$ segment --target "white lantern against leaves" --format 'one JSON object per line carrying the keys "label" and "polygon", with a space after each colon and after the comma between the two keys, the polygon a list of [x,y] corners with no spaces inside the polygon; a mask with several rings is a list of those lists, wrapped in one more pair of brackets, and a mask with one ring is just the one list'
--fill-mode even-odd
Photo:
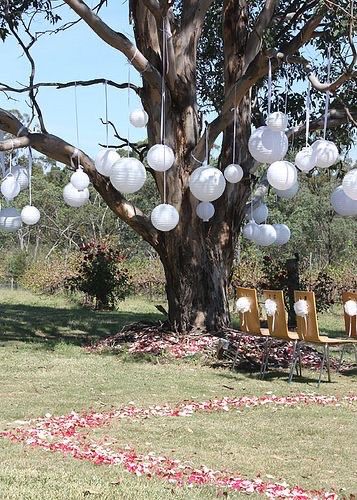
{"label": "white lantern against leaves", "polygon": [[257,245],[262,246],[268,246],[274,244],[277,238],[277,234],[275,229],[272,225],[268,224],[260,224],[262,225],[258,225],[254,233],[254,237],[252,241],[254,241]]}
{"label": "white lantern against leaves", "polygon": [[160,204],[154,208],[151,214],[151,221],[153,225],[157,230],[166,232],[174,229],[177,225],[179,221],[179,214],[175,207],[169,204]]}
{"label": "white lantern against leaves", "polygon": [[9,173],[2,182],[1,185],[1,192],[6,199],[9,200],[13,200],[20,192],[20,185],[13,174]]}
{"label": "white lantern against leaves", "polygon": [[291,234],[290,230],[288,226],[284,224],[273,224],[273,226],[276,232],[276,236],[275,245],[283,245],[287,243],[290,239]]}
{"label": "white lantern against leaves", "polygon": [[137,109],[133,111],[132,111],[129,116],[129,120],[132,125],[137,128],[142,128],[146,126],[148,121],[148,116],[144,109]]}
{"label": "white lantern against leaves", "polygon": [[283,132],[277,132],[266,126],[262,126],[255,130],[251,135],[248,142],[248,148],[253,158],[259,162],[264,163],[269,163],[269,164],[282,159],[286,154],[288,147],[288,140],[286,134]]}
{"label": "white lantern against leaves", "polygon": [[266,124],[268,127],[274,131],[282,132],[286,130],[288,122],[288,116],[282,112],[278,111],[270,114],[267,119]]}
{"label": "white lantern against leaves", "polygon": [[112,149],[102,149],[97,155],[95,159],[95,167],[98,172],[104,176],[109,177],[110,175],[111,169],[114,163],[118,161],[121,157],[117,152]]}
{"label": "white lantern against leaves", "polygon": [[203,220],[204,222],[208,222],[213,216],[215,212],[215,209],[213,204],[209,202],[201,202],[197,205],[196,210],[196,212],[197,216]]}
{"label": "white lantern against leaves", "polygon": [[162,144],[156,144],[149,149],[147,156],[147,161],[149,165],[153,170],[161,172],[168,170],[173,164],[175,160],[175,156],[173,150],[169,146]]}
{"label": "white lantern against leaves", "polygon": [[303,172],[308,172],[312,170],[316,165],[317,159],[317,155],[315,150],[312,146],[307,146],[297,153],[295,157],[295,164],[298,169]]}
{"label": "white lantern against leaves", "polygon": [[346,216],[357,216],[357,200],[354,200],[347,196],[344,191],[342,186],[339,186],[332,192],[330,200],[332,205],[334,209],[339,215]]}
{"label": "white lantern against leaves", "polygon": [[294,165],[287,161],[276,161],[270,165],[267,171],[267,178],[270,185],[276,189],[281,191],[289,189],[297,182],[297,171]]}
{"label": "white lantern against leaves", "polygon": [[243,228],[243,230],[242,232],[244,237],[249,240],[253,241],[256,228],[258,227],[258,225],[254,220],[250,220]]}
{"label": "white lantern against leaves", "polygon": [[146,170],[143,164],[138,160],[134,158],[122,158],[112,166],[110,177],[110,180],[115,189],[116,189],[122,193],[134,193],[142,188],[146,179]]}
{"label": "white lantern against leaves", "polygon": [[27,205],[22,209],[21,214],[21,218],[22,222],[28,225],[33,225],[37,223],[40,219],[40,211],[34,206],[30,205]]}
{"label": "white lantern against leaves", "polygon": [[16,208],[9,207],[4,209],[0,210],[0,229],[6,232],[14,232],[21,228],[22,224],[20,213]]}
{"label": "white lantern against leaves", "polygon": [[327,168],[333,165],[337,160],[339,156],[338,150],[336,146],[332,141],[328,141],[324,139],[319,139],[312,144],[312,148],[313,148],[316,154],[316,166],[320,168]]}
{"label": "white lantern against leaves", "polygon": [[222,172],[218,169],[207,165],[203,165],[195,170],[190,176],[189,185],[192,194],[199,200],[209,202],[218,199],[223,193],[226,186],[226,182]]}
{"label": "white lantern against leaves", "polygon": [[276,189],[274,190],[278,197],[285,199],[290,199],[294,197],[297,193],[299,189],[299,185],[298,180],[293,186],[286,190],[278,190]]}
{"label": "white lantern against leaves", "polygon": [[17,182],[19,183],[20,187],[20,191],[23,190],[27,189],[29,185],[29,173],[27,169],[27,168],[17,165],[13,167],[12,166],[11,172],[14,176]]}
{"label": "white lantern against leaves", "polygon": [[243,170],[241,166],[237,164],[230,164],[225,168],[224,172],[224,176],[227,181],[231,183],[238,183],[243,177]]}
{"label": "white lantern against leaves", "polygon": [[78,208],[86,204],[89,200],[89,191],[87,187],[83,190],[77,190],[70,182],[63,188],[63,197],[66,204],[74,208]]}
{"label": "white lantern against leaves", "polygon": [[256,223],[260,224],[266,220],[268,216],[268,208],[266,204],[262,203],[256,207],[253,211],[252,213],[252,217]]}
{"label": "white lantern against leaves", "polygon": [[70,181],[73,186],[78,190],[82,190],[88,187],[90,182],[89,176],[85,173],[81,167],[80,166],[71,176]]}
{"label": "white lantern against leaves", "polygon": [[342,184],[343,189],[346,195],[353,200],[357,200],[357,168],[353,168],[355,169],[350,170],[344,177]]}

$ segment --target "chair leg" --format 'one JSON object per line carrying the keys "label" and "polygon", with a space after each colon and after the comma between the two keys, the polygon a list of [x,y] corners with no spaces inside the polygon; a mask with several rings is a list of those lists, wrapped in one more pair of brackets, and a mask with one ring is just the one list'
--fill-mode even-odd
{"label": "chair leg", "polygon": [[317,387],[319,387],[321,382],[322,374],[325,363],[326,357],[326,350],[327,352],[326,343],[324,346],[323,352],[323,356],[320,368],[319,378],[318,380]]}
{"label": "chair leg", "polygon": [[269,356],[271,348],[272,339],[268,338],[267,340],[266,338],[265,349],[261,365],[260,376],[261,379],[265,378],[264,377],[268,366]]}
{"label": "chair leg", "polygon": [[292,381],[295,367],[297,356],[297,340],[295,340],[294,343],[292,358],[290,368],[290,370],[288,382],[290,384]]}
{"label": "chair leg", "polygon": [[238,341],[237,345],[236,350],[235,356],[232,364],[232,368],[230,369],[234,370],[236,365],[237,360],[239,352],[240,342],[241,344],[242,335],[240,335]]}
{"label": "chair leg", "polygon": [[344,354],[346,346],[344,345],[343,344],[341,351],[338,367],[337,371],[339,372],[341,367]]}
{"label": "chair leg", "polygon": [[301,349],[301,344],[299,341],[297,344],[298,353],[299,369],[299,376],[302,377],[302,366]]}
{"label": "chair leg", "polygon": [[354,343],[353,345],[355,353],[355,362],[357,365],[357,347]]}
{"label": "chair leg", "polygon": [[326,348],[326,364],[327,370],[328,382],[331,382],[330,364],[330,352],[329,345],[327,345]]}

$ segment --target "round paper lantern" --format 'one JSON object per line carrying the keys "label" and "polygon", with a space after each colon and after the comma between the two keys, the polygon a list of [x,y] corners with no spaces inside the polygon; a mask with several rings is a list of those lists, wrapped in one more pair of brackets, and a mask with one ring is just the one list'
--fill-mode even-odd
{"label": "round paper lantern", "polygon": [[278,190],[276,189],[274,190],[277,195],[278,196],[285,199],[290,199],[294,197],[297,193],[299,189],[299,185],[298,180],[292,187],[286,190]]}
{"label": "round paper lantern", "polygon": [[357,168],[353,168],[355,169],[350,170],[344,177],[342,184],[343,189],[346,195],[353,200],[357,200]]}
{"label": "round paper lantern", "polygon": [[230,164],[225,168],[224,172],[224,176],[227,181],[231,183],[238,183],[243,177],[243,170],[241,166],[237,164]]}
{"label": "round paper lantern", "polygon": [[260,224],[266,220],[268,216],[268,208],[266,204],[262,203],[260,205],[253,210],[252,217],[256,223]]}
{"label": "round paper lantern", "polygon": [[33,225],[37,223],[40,219],[40,211],[34,206],[30,205],[27,205],[22,209],[21,214],[21,218],[22,222],[28,225]]}
{"label": "round paper lantern", "polygon": [[275,242],[277,238],[277,234],[275,229],[272,225],[268,224],[260,224],[262,225],[258,225],[254,233],[254,237],[252,241],[254,241],[257,245],[262,246],[267,246],[271,245]]}
{"label": "round paper lantern", "polygon": [[281,191],[289,189],[297,182],[297,171],[294,165],[287,161],[276,161],[270,165],[267,171],[267,178],[270,185],[276,189]]}
{"label": "round paper lantern", "polygon": [[195,170],[190,176],[189,185],[191,191],[194,196],[201,201],[205,201],[207,202],[216,200],[222,195],[226,186],[226,182],[222,172],[218,169],[207,165],[203,165]]}
{"label": "round paper lantern", "polygon": [[6,199],[9,200],[13,200],[20,192],[20,185],[13,174],[9,173],[2,182],[1,185],[1,192]]}
{"label": "round paper lantern", "polygon": [[276,237],[275,244],[278,245],[283,245],[287,243],[289,241],[291,234],[290,230],[288,226],[284,224],[273,224],[273,226],[276,231]]}
{"label": "round paper lantern", "polygon": [[248,142],[248,148],[253,158],[259,162],[264,163],[272,163],[282,159],[286,154],[288,147],[288,139],[284,132],[277,132],[266,126],[262,126],[255,130],[251,135]]}
{"label": "round paper lantern", "polygon": [[175,156],[173,150],[169,146],[162,144],[156,144],[149,149],[147,156],[147,161],[149,165],[153,170],[162,172],[168,170],[173,164],[175,160]]}
{"label": "round paper lantern", "polygon": [[342,186],[339,186],[332,192],[330,200],[332,205],[334,209],[339,215],[346,216],[357,216],[357,200],[354,200],[347,196],[344,191]]}
{"label": "round paper lantern", "polygon": [[139,190],[144,185],[146,178],[146,170],[143,164],[138,160],[134,158],[124,158],[126,159],[121,159],[113,165],[110,176],[110,180],[115,189],[123,193],[133,193]]}
{"label": "round paper lantern", "polygon": [[205,222],[209,221],[213,216],[215,212],[215,209],[212,203],[208,202],[201,202],[197,205],[196,209],[196,213],[198,216],[200,218]]}
{"label": "round paper lantern", "polygon": [[145,127],[148,121],[148,116],[146,112],[142,109],[137,109],[133,111],[132,111],[129,116],[129,120],[132,125],[137,128],[141,128]]}
{"label": "round paper lantern", "polygon": [[22,225],[20,213],[16,208],[9,207],[4,209],[0,210],[0,229],[7,232],[14,232],[18,230]]}
{"label": "round paper lantern", "polygon": [[316,152],[314,148],[310,146],[307,146],[297,153],[295,157],[295,164],[298,169],[303,172],[308,172],[312,170],[316,165],[317,157]]}
{"label": "round paper lantern", "polygon": [[83,190],[77,190],[70,182],[63,188],[63,197],[66,204],[72,207],[78,208],[84,205],[88,202],[89,198],[89,191],[87,187]]}
{"label": "round paper lantern", "polygon": [[179,214],[176,209],[176,208],[169,204],[160,204],[154,208],[151,214],[151,221],[153,225],[157,230],[166,232],[171,230],[175,228],[179,221]]}
{"label": "round paper lantern", "polygon": [[339,156],[338,150],[336,146],[333,142],[323,139],[319,140],[315,141],[312,145],[316,155],[316,166],[322,168],[327,168],[333,165],[337,160]]}
{"label": "round paper lantern", "polygon": [[97,155],[95,159],[95,167],[98,172],[104,176],[109,177],[111,169],[114,163],[121,159],[120,155],[112,149],[102,149]]}
{"label": "round paper lantern", "polygon": [[82,168],[78,168],[71,176],[70,181],[73,186],[78,190],[82,190],[88,187],[90,182],[89,176],[84,172],[83,172]]}
{"label": "round paper lantern", "polygon": [[20,185],[20,190],[24,190],[28,188],[29,184],[29,173],[27,169],[18,165],[17,165],[13,167],[12,168],[11,173],[13,174],[16,180]]}
{"label": "round paper lantern", "polygon": [[269,115],[266,122],[267,126],[274,131],[282,132],[286,130],[288,121],[288,116],[282,112],[278,111],[279,112],[274,112]]}

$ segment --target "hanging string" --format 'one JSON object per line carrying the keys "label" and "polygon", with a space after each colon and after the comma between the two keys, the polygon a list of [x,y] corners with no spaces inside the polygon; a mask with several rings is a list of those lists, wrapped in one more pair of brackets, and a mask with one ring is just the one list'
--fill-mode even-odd
{"label": "hanging string", "polygon": [[288,74],[286,75],[285,86],[285,95],[284,108],[284,112],[285,116],[287,114],[288,96],[290,89],[290,78]]}
{"label": "hanging string", "polygon": [[[325,111],[324,122],[323,137],[325,140],[326,136],[327,127],[328,115],[329,107],[330,93],[329,91],[326,92],[325,101]],[[330,83],[330,79],[331,59],[331,45],[329,45],[327,51],[328,55],[327,68],[327,83],[329,84]]]}
{"label": "hanging string", "polygon": [[[128,84],[127,99],[127,103],[128,117],[130,113],[130,94],[131,74],[131,61],[128,61]],[[130,155],[130,123],[128,120],[127,135],[127,156],[129,159]]]}
{"label": "hanging string", "polygon": [[272,90],[272,71],[271,58],[269,58],[268,61],[268,107],[267,112],[268,110],[268,116],[271,112],[271,108]]}
{"label": "hanging string", "polygon": [[31,147],[29,147],[28,150],[28,167],[29,173],[28,171],[29,179],[29,205],[32,206],[32,170],[33,160]]}
{"label": "hanging string", "polygon": [[310,121],[311,101],[311,84],[309,79],[308,81],[307,93],[306,98],[306,138],[305,136],[306,148],[308,145],[309,133]]}
{"label": "hanging string", "polygon": [[78,115],[78,111],[77,92],[77,82],[75,82],[74,90],[75,106],[75,115],[76,127],[77,145],[78,150],[79,148],[79,128]]}
{"label": "hanging string", "polygon": [[108,108],[108,89],[107,80],[105,80],[105,115],[106,133],[106,147],[108,150],[109,138],[109,131],[108,127],[109,127]]}
{"label": "hanging string", "polygon": [[236,95],[236,85],[235,83],[234,94],[234,103],[235,105],[233,111],[233,144],[232,159],[232,163],[235,164],[236,154],[236,144],[237,124],[237,114]]}

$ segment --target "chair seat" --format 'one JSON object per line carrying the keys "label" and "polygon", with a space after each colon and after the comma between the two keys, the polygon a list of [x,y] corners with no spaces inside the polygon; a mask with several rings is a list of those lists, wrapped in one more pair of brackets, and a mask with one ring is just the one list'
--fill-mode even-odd
{"label": "chair seat", "polygon": [[[319,344],[320,343],[332,344],[336,345],[343,344],[353,344],[357,343],[357,339],[343,338],[332,338],[325,336],[320,336],[320,341],[311,341],[312,344],[313,343]],[[309,340],[306,340],[306,342],[310,342]]]}

